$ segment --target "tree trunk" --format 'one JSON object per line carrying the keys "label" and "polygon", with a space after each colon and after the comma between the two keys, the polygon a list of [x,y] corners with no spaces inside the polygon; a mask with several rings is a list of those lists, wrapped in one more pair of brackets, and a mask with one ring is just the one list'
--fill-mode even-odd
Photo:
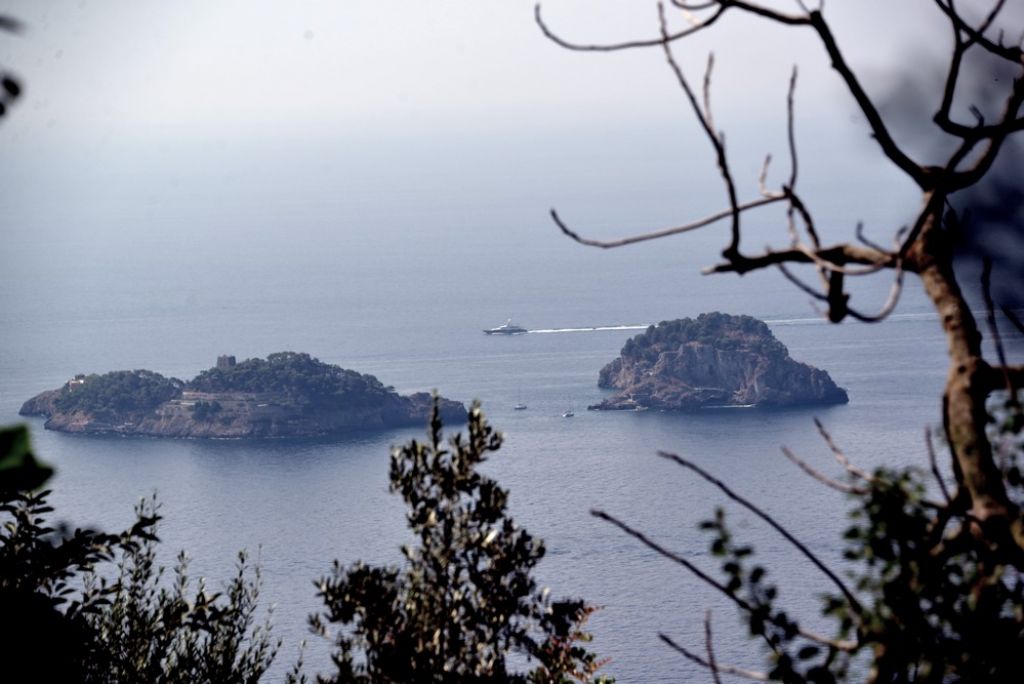
{"label": "tree trunk", "polygon": [[981,336],[974,317],[957,282],[953,269],[953,255],[949,236],[941,225],[942,202],[928,196],[921,233],[907,255],[909,264],[918,272],[927,294],[935,306],[947,338],[950,367],[943,399],[943,421],[953,458],[953,466],[958,482],[969,494],[972,514],[996,544],[1003,537],[1001,531],[1011,531],[1017,547],[1024,548],[1024,540],[1017,508],[1008,498],[1002,475],[993,458],[992,448],[985,432],[987,421],[986,400],[990,390],[990,368],[981,355]]}

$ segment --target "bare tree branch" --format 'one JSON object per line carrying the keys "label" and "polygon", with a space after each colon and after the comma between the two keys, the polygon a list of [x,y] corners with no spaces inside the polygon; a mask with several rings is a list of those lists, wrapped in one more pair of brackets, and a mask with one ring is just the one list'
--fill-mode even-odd
{"label": "bare tree branch", "polygon": [[864,232],[864,223],[859,221],[856,226],[855,233],[856,238],[864,245],[880,252],[885,252],[885,249],[869,239]]}
{"label": "bare tree branch", "polygon": [[1000,121],[987,136],[988,142],[983,152],[969,169],[957,172],[956,168],[973,148],[973,142],[968,139],[946,164],[948,178],[944,179],[945,190],[949,192],[968,187],[975,184],[988,172],[998,155],[1006,139],[1013,133],[1024,129],[1024,119],[1018,119],[1017,116],[1024,102],[1024,75],[1020,75],[1014,80],[1012,90],[1007,99]]}
{"label": "bare tree branch", "polygon": [[727,587],[714,578],[707,574],[688,560],[676,553],[662,546],[648,537],[643,533],[611,515],[599,509],[592,509],[590,512],[593,516],[610,523],[660,555],[680,565],[693,574],[699,579],[726,596],[740,608],[747,612],[753,611],[753,607],[748,602],[729,591]]}
{"label": "bare tree branch", "polygon": [[[776,251],[769,250],[759,255],[753,256],[740,255],[732,260],[719,263],[704,270],[704,274],[733,272],[739,274],[787,263],[825,263],[831,265],[835,271],[847,264],[861,264],[882,267],[894,267],[896,260],[895,255],[856,245],[839,244],[811,251],[804,248],[794,248]],[[906,264],[905,269],[913,272],[917,272]]]}
{"label": "bare tree branch", "polygon": [[825,475],[811,466],[801,459],[796,456],[791,450],[786,447],[781,447],[782,452],[788,459],[799,467],[806,473],[823,484],[835,490],[846,494],[863,495],[867,493],[868,489],[839,482]]}
{"label": "bare tree branch", "polygon": [[806,25],[810,23],[809,16],[787,14],[751,3],[738,0],[719,0],[719,4],[724,7],[734,7],[770,20],[787,25]]}
{"label": "bare tree branch", "polygon": [[[659,24],[662,36],[666,39],[662,46],[666,60],[678,83],[689,101],[692,108],[714,149],[719,172],[726,187],[730,211],[731,225],[731,240],[729,245],[722,253],[727,258],[732,254],[738,254],[740,237],[740,216],[739,205],[735,186],[727,159],[724,142],[721,133],[715,130],[710,119],[710,102],[708,112],[703,112],[689,83],[674,57],[668,38],[664,4],[659,1],[658,6]],[[712,62],[709,63],[706,79],[707,88],[709,91],[710,70]]]}
{"label": "bare tree branch", "polygon": [[[933,120],[944,132],[961,137],[968,141],[975,140],[990,136],[997,131],[1000,125],[988,126],[982,125],[968,126],[954,122],[951,117],[951,109],[955,97],[958,80],[964,56],[968,50],[976,44],[978,38],[985,33],[1005,6],[1005,0],[998,0],[980,26],[965,40],[960,18],[951,3],[943,7],[951,21],[954,37],[954,46],[943,91],[942,103]],[[1019,119],[1010,125],[1024,126],[1024,120]]]}
{"label": "bare tree branch", "polygon": [[[593,508],[590,512],[593,516],[610,523],[648,548],[662,556],[680,565],[699,579],[723,594],[738,607],[748,613],[752,612],[754,608],[748,602],[731,592],[728,588],[683,557],[659,544],[643,533],[624,522],[605,512]],[[858,649],[857,641],[835,641],[800,628],[798,634],[806,639],[841,651],[852,652]],[[775,648],[770,642],[766,641],[770,647]]]}
{"label": "bare tree branch", "polygon": [[[936,6],[946,15],[956,28],[964,33],[990,53],[1014,63],[1022,63],[1024,59],[1024,52],[1018,47],[1010,47],[991,41],[976,29],[970,26],[956,11],[949,3],[942,0],[935,0]],[[985,24],[985,29],[989,28]]]}
{"label": "bare tree branch", "polygon": [[824,427],[819,418],[814,418],[815,426],[839,464],[853,476],[866,482],[871,483],[875,483],[875,478],[865,471],[854,465],[850,461],[843,451],[838,447],[830,434]]}
{"label": "bare tree branch", "polygon": [[903,290],[903,282],[904,272],[901,262],[897,260],[896,272],[893,284],[890,289],[887,299],[880,310],[877,314],[869,315],[862,314],[847,305],[846,309],[846,313],[857,320],[868,323],[875,323],[885,320],[895,309],[898,303]]}
{"label": "bare tree branch", "polygon": [[784,263],[775,264],[779,271],[792,283],[797,287],[817,300],[822,301],[828,301],[828,296],[815,290],[797,277],[788,269]]}
{"label": "bare tree branch", "polygon": [[[554,222],[564,234],[580,244],[608,249],[666,237],[692,231],[712,224],[721,220],[732,216],[733,210],[725,210],[683,225],[639,234],[619,239],[605,241],[581,237],[576,231],[569,228],[561,219],[556,210],[552,209],[550,214]],[[786,198],[781,196],[771,196],[758,199],[739,205],[736,209],[741,212],[782,201]]]}
{"label": "bare tree branch", "polygon": [[866,118],[877,142],[886,156],[917,183],[923,189],[931,186],[929,175],[924,168],[912,160],[896,143],[889,132],[876,107],[845,60],[831,31],[821,12],[815,11],[810,14],[810,22],[817,33],[831,60],[833,68],[838,72]]}
{"label": "bare tree branch", "polygon": [[713,666],[717,672],[733,675],[754,681],[769,681],[768,675],[764,673],[728,665],[717,664],[713,665],[699,656],[674,642],[672,639],[663,633],[659,633],[659,638],[671,648],[688,659],[710,670]]}
{"label": "bare tree branch", "polygon": [[690,461],[672,453],[659,451],[658,455],[694,472],[707,481],[714,485],[731,499],[736,502],[761,519],[774,529],[799,551],[837,587],[844,596],[853,612],[858,615],[862,614],[863,609],[859,601],[845,583],[805,545],[794,537],[790,532],[764,511],[748,500],[732,491],[727,485]]}
{"label": "bare tree branch", "polygon": [[541,6],[538,2],[534,9],[535,20],[544,35],[558,45],[566,49],[575,51],[608,52],[636,48],[650,47],[662,45],[666,41],[672,42],[693,34],[714,24],[722,15],[727,8],[712,2],[709,6],[718,5],[716,11],[709,17],[700,23],[680,31],[654,39],[645,39],[607,44],[583,44],[570,42],[562,38],[550,29],[544,21],[541,15]]}
{"label": "bare tree branch", "polygon": [[713,680],[715,684],[722,684],[713,650],[712,641],[711,612],[710,609],[705,612],[705,641],[708,665],[711,672]]}
{"label": "bare tree branch", "polygon": [[[794,107],[795,91],[798,74],[798,70],[795,64],[792,69],[787,98],[787,135],[789,150],[791,168],[791,172],[788,187],[791,192],[795,191],[798,174],[798,156],[796,147],[794,115],[795,105]],[[815,235],[814,238],[815,246],[817,246],[817,240]]]}
{"label": "bare tree branch", "polygon": [[[740,10],[785,25],[812,27],[836,71],[866,119],[883,155],[922,188],[922,203],[910,230],[897,233],[898,248],[893,251],[879,249],[858,231],[861,244],[818,245],[812,217],[793,187],[797,177],[792,108],[793,77],[788,101],[790,152],[794,162],[789,183],[770,195],[765,186],[767,163],[758,179],[762,200],[740,206],[726,158],[724,135],[716,130],[710,117],[710,73],[705,76],[705,102],[702,108],[674,58],[663,4],[658,4],[661,40],[646,43],[660,47],[716,152],[718,169],[729,194],[729,207],[712,217],[669,231],[659,231],[615,242],[584,241],[557,221],[565,233],[586,244],[608,247],[693,229],[723,218],[731,218],[731,236],[721,262],[705,269],[704,273],[743,273],[774,266],[816,300],[828,302],[828,319],[836,323],[848,316],[865,321],[881,320],[897,306],[906,272],[917,274],[938,315],[947,339],[950,369],[943,398],[943,424],[950,444],[954,472],[961,487],[958,500],[969,501],[969,514],[999,548],[1018,549],[1006,560],[1024,571],[1024,515],[1020,506],[1009,498],[1001,469],[997,468],[985,429],[988,417],[984,400],[992,390],[1006,387],[1007,373],[1018,388],[1018,369],[1003,362],[995,369],[984,360],[977,322],[961,290],[952,262],[954,246],[943,222],[948,195],[977,183],[990,171],[1009,136],[1024,131],[1024,69],[1010,84],[1001,113],[993,123],[987,123],[976,106],[971,108],[978,122],[970,127],[951,121],[967,53],[976,48],[1023,68],[1024,52],[1021,45],[1005,46],[1001,35],[989,37],[1006,0],[996,0],[977,27],[966,21],[951,0],[933,0],[953,29],[953,51],[934,122],[940,130],[958,137],[962,141],[943,166],[925,166],[916,162],[895,140],[875,104],[848,63],[819,7],[803,15],[789,15],[743,0],[719,0],[715,2],[672,0],[672,6],[689,12],[708,11],[713,14],[687,31],[705,27],[728,9]],[[740,219],[744,210],[785,200],[791,240],[790,247],[747,256],[740,251]],[[878,314],[865,314],[850,307],[844,288],[846,276],[863,276],[883,269],[893,269],[897,272],[887,300]],[[785,266],[801,263],[815,265],[823,282],[821,291],[801,283]],[[810,246],[800,239],[797,221],[804,222]],[[1007,310],[1007,317],[1019,330],[1024,328],[1016,314]]]}

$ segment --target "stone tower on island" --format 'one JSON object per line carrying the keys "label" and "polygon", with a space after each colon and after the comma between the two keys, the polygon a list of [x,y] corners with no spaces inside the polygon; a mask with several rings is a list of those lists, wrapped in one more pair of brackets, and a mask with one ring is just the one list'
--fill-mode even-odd
{"label": "stone tower on island", "polygon": [[236,365],[236,357],[233,355],[218,355],[216,366],[218,370],[229,370]]}

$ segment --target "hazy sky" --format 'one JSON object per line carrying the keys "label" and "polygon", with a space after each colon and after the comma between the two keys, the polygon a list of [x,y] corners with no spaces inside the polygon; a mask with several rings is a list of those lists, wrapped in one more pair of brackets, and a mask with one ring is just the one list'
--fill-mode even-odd
{"label": "hazy sky", "polygon": [[[130,3],[92,0],[32,0],[9,4],[7,11],[28,23],[22,37],[2,39],[1,63],[21,75],[30,86],[21,117],[5,133],[13,136],[30,127],[47,126],[54,134],[167,133],[185,129],[235,135],[284,135],[297,132],[335,132],[357,127],[449,134],[467,129],[482,131],[640,124],[674,117],[681,102],[657,50],[598,56],[567,52],[547,41],[533,22],[533,0],[441,0],[385,2],[370,0],[273,1],[263,0],[136,0]],[[804,69],[801,106],[812,114],[842,94],[809,30],[772,26],[737,13],[728,15],[714,31],[681,47],[682,61],[698,77],[708,49],[716,50],[720,75],[714,98],[723,112],[742,102],[748,117],[761,115],[751,102],[777,103],[792,64]],[[827,11],[853,60],[869,74],[889,69],[893,62],[945,45],[949,37],[928,0],[832,0]],[[654,3],[635,0],[550,0],[542,7],[552,26],[566,36],[585,42],[651,36],[657,31]],[[796,10],[796,2],[777,2],[783,9]]]}
{"label": "hazy sky", "polygon": [[[639,215],[637,222],[684,219],[678,190],[701,182],[717,183],[711,153],[658,50],[592,54],[565,51],[544,38],[533,20],[533,0],[132,0],[22,0],[4,8],[28,25],[20,36],[0,36],[0,65],[22,78],[27,94],[0,126],[1,206],[14,218],[38,210],[41,203],[85,211],[111,193],[159,204],[164,193],[192,184],[198,194],[220,186],[241,196],[276,188],[288,196],[321,197],[342,183],[365,191],[476,195],[527,196],[539,215],[555,202],[596,223],[619,221],[606,207],[589,209],[590,195],[620,195],[623,214]],[[775,26],[736,12],[678,49],[679,59],[693,80],[699,80],[709,50],[716,51],[715,107],[746,189],[755,194],[757,169],[765,152],[784,159],[785,88],[792,65],[799,65],[798,120],[808,185],[836,176],[907,186],[880,161],[864,125],[810,30]],[[931,61],[948,47],[950,36],[930,0],[829,0],[826,10],[842,45],[875,95],[892,88],[892,72],[931,73]],[[650,37],[658,30],[654,3],[637,0],[549,0],[542,5],[551,26],[567,38],[585,42]],[[698,211],[722,207],[718,194],[694,208]],[[797,2],[779,0],[774,6],[797,12]]]}

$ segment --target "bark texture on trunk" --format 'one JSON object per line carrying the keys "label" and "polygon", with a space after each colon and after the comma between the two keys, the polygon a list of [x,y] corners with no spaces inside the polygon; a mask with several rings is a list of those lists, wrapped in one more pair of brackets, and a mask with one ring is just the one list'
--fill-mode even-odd
{"label": "bark texture on trunk", "polygon": [[985,429],[988,419],[986,400],[992,388],[992,370],[982,357],[981,336],[974,317],[956,279],[949,235],[941,226],[941,203],[929,201],[920,236],[907,254],[938,314],[947,340],[950,366],[943,399],[943,421],[953,458],[953,466],[958,482],[969,493],[972,515],[991,533],[994,542],[1000,539],[999,529],[1011,532],[1016,546],[1024,549],[1024,533],[1017,508],[1009,499],[1001,471],[996,465]]}

